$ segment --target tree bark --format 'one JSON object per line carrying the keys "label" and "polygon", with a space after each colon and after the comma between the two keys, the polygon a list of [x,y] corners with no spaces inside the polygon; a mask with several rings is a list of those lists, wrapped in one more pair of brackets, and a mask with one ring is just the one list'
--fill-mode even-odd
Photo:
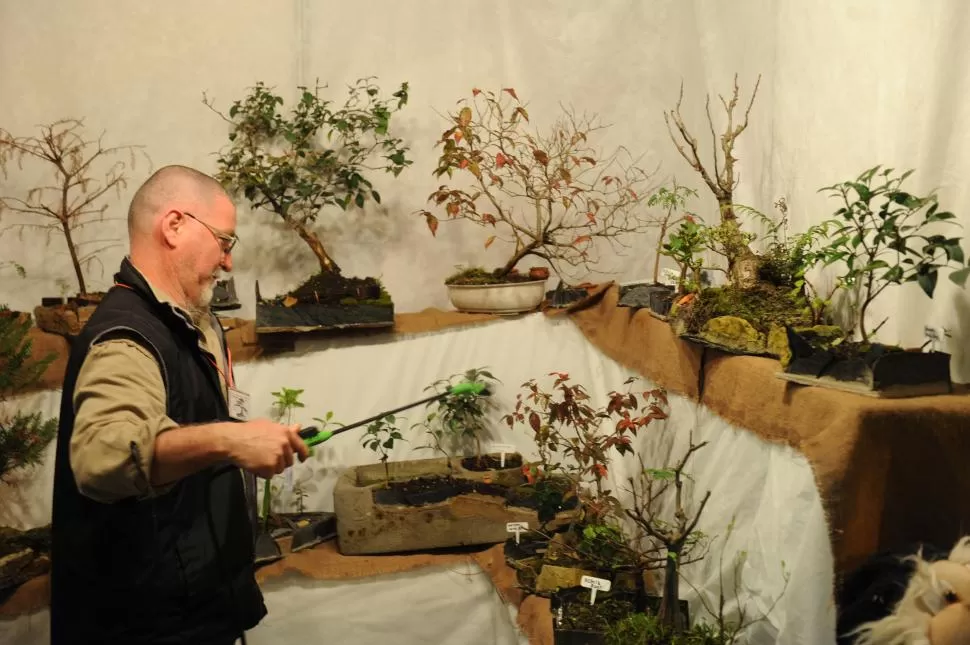
{"label": "tree bark", "polygon": [[299,235],[308,245],[318,260],[322,272],[340,275],[341,272],[339,267],[329,255],[317,236],[304,225],[301,223],[295,223],[294,228]]}
{"label": "tree bark", "polygon": [[87,294],[86,287],[76,248],[72,238],[70,226],[68,222],[62,220],[62,229],[65,236],[73,266],[77,277],[79,288],[78,296],[83,296]]}

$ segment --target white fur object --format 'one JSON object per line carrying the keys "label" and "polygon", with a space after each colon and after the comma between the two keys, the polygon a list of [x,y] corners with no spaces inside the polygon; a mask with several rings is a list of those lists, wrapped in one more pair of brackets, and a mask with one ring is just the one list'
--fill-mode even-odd
{"label": "white fur object", "polygon": [[970,536],[964,536],[956,543],[946,560],[932,563],[922,558],[922,551],[905,559],[915,563],[916,569],[908,584],[905,592],[892,614],[880,620],[864,624],[851,634],[859,636],[854,645],[963,645],[970,642]]}

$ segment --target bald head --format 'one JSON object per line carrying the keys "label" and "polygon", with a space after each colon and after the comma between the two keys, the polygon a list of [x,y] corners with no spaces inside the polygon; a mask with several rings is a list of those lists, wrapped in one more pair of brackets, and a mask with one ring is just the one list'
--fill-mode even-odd
{"label": "bald head", "polygon": [[179,165],[169,165],[160,169],[150,176],[136,192],[129,207],[128,218],[129,235],[133,236],[150,233],[155,219],[171,208],[182,209],[205,209],[218,200],[231,200],[225,190],[216,179],[195,169]]}

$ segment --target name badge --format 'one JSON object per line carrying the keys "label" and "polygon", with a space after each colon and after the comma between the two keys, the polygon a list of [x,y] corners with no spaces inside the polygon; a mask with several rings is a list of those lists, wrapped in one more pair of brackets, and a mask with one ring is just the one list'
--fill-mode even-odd
{"label": "name badge", "polygon": [[250,395],[231,386],[228,390],[228,406],[231,419],[239,421],[247,421],[249,418]]}

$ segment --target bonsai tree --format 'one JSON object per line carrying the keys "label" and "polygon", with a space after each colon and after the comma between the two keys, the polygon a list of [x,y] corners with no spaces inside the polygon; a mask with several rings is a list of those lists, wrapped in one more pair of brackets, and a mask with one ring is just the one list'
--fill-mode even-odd
{"label": "bonsai tree", "polygon": [[[683,84],[674,110],[663,114],[670,136],[680,154],[701,177],[717,200],[720,214],[719,236],[727,262],[727,268],[730,281],[738,286],[749,281],[738,274],[736,267],[740,260],[757,260],[747,245],[751,240],[742,233],[736,212],[733,192],[740,178],[734,165],[738,160],[734,155],[734,148],[738,138],[748,126],[749,117],[760,83],[760,74],[742,118],[735,123],[735,113],[739,99],[739,86],[735,75],[733,93],[729,101],[718,95],[727,117],[725,129],[718,139],[710,107],[710,98],[708,94],[705,107],[713,143],[713,166],[707,165],[701,159],[698,140],[691,134],[685,123],[680,110],[683,97]],[[722,156],[717,156],[719,146]]]}
{"label": "bonsai tree", "polygon": [[[649,175],[627,159],[622,147],[605,156],[592,147],[591,139],[605,128],[595,117],[579,116],[568,110],[544,134],[532,128],[528,111],[513,88],[504,88],[500,93],[473,89],[471,99],[461,99],[458,111],[449,115],[450,127],[443,132],[436,146],[442,149],[434,175],[439,179],[446,175],[451,183],[442,185],[429,196],[429,201],[444,212],[446,220],[463,220],[482,227],[489,232],[483,246],[488,249],[498,238],[512,245],[511,255],[490,275],[468,276],[479,282],[506,282],[515,278],[517,264],[527,257],[546,260],[561,277],[565,267],[589,267],[595,263],[595,241],[606,241],[617,251],[626,235],[645,230],[651,223],[641,217],[641,204],[647,199]],[[436,234],[441,218],[426,209],[417,213],[424,218],[431,233]]]}
{"label": "bonsai tree", "polygon": [[32,343],[28,335],[31,324],[29,318],[15,316],[4,306],[0,306],[0,481],[5,481],[14,470],[39,464],[46,448],[57,433],[57,418],[46,419],[39,413],[26,414],[18,411],[10,411],[11,399],[36,384],[55,357],[54,353],[39,359],[32,357]]}
{"label": "bonsai tree", "polygon": [[[473,441],[475,448],[475,459],[478,467],[483,467],[481,439],[488,433],[488,414],[490,410],[490,397],[469,392],[467,393],[449,394],[428,404],[430,409],[423,423],[419,424],[431,438],[433,449],[440,452],[448,459],[449,467],[454,469],[451,459],[455,446],[464,440]],[[457,378],[465,382],[482,383],[489,389],[499,381],[485,368],[474,368],[445,379],[439,379],[424,389],[439,392],[448,391],[454,385],[453,381]]]}
{"label": "bonsai tree", "polygon": [[647,200],[648,207],[658,207],[662,208],[662,214],[655,219],[659,228],[653,271],[652,282],[658,285],[660,272],[660,260],[667,245],[665,241],[669,232],[678,224],[685,221],[693,221],[693,216],[687,213],[683,213],[688,198],[698,196],[695,190],[677,184],[676,179],[671,188],[662,187]]}
{"label": "bonsai tree", "polygon": [[940,209],[936,194],[921,197],[902,189],[902,183],[913,173],[912,169],[897,175],[893,169],[876,166],[864,172],[856,179],[820,189],[840,199],[843,205],[835,212],[835,219],[841,224],[830,233],[832,238],[822,251],[825,266],[842,261],[846,267],[838,279],[838,286],[856,292],[858,304],[850,336],[857,327],[863,343],[868,343],[885,321],[870,329],[866,319],[870,306],[890,285],[916,282],[927,296],[933,297],[941,270],[946,272],[951,281],[963,288],[970,273],[959,238],[931,232],[939,224],[954,223],[955,214]]}
{"label": "bonsai tree", "polygon": [[[12,226],[17,229],[36,228],[47,232],[48,238],[56,232],[63,235],[73,266],[80,296],[89,295],[84,269],[93,261],[98,261],[98,254],[118,244],[101,239],[82,242],[77,238],[81,228],[103,220],[109,204],[103,200],[112,192],[118,197],[127,186],[128,171],[136,168],[136,152],[140,152],[141,146],[105,146],[103,133],[96,140],[85,136],[83,120],[63,119],[40,127],[40,135],[18,137],[0,128],[0,168],[6,178],[13,162],[23,171],[25,162],[38,162],[48,180],[18,196],[0,195],[0,216],[5,211],[22,215],[26,222]],[[94,250],[82,251],[81,247],[88,244],[103,244]]]}
{"label": "bonsai tree", "polygon": [[379,98],[380,90],[372,78],[364,78],[349,87],[349,94],[342,107],[320,97],[319,86],[312,91],[301,85],[299,99],[288,115],[283,113],[284,99],[260,81],[244,98],[233,103],[226,116],[214,108],[206,97],[203,102],[230,124],[229,147],[219,154],[217,177],[231,193],[245,198],[254,210],[266,212],[280,219],[304,241],[319,262],[321,274],[339,277],[341,270],[313,227],[324,208],[333,207],[346,211],[353,207],[362,208],[370,199],[379,204],[382,198],[371,182],[375,172],[384,171],[396,177],[412,162],[406,158],[408,148],[401,139],[389,135],[391,118],[408,102],[408,84],[404,83],[387,99]]}
{"label": "bonsai tree", "polygon": [[[703,558],[703,553],[694,560],[689,556],[702,541],[703,535],[696,530],[697,524],[710,497],[710,491],[706,492],[696,511],[692,513],[687,510],[683,495],[684,480],[687,476],[684,470],[691,457],[708,442],[694,444],[692,433],[689,446],[682,458],[673,467],[660,469],[646,468],[641,460],[641,475],[638,482],[630,477],[632,505],[625,509],[625,514],[647,538],[663,546],[666,556],[663,596],[659,613],[660,622],[666,627],[679,631],[685,628],[679,611],[679,568],[683,565]],[[657,501],[672,493],[673,499],[673,521],[661,518]]]}

